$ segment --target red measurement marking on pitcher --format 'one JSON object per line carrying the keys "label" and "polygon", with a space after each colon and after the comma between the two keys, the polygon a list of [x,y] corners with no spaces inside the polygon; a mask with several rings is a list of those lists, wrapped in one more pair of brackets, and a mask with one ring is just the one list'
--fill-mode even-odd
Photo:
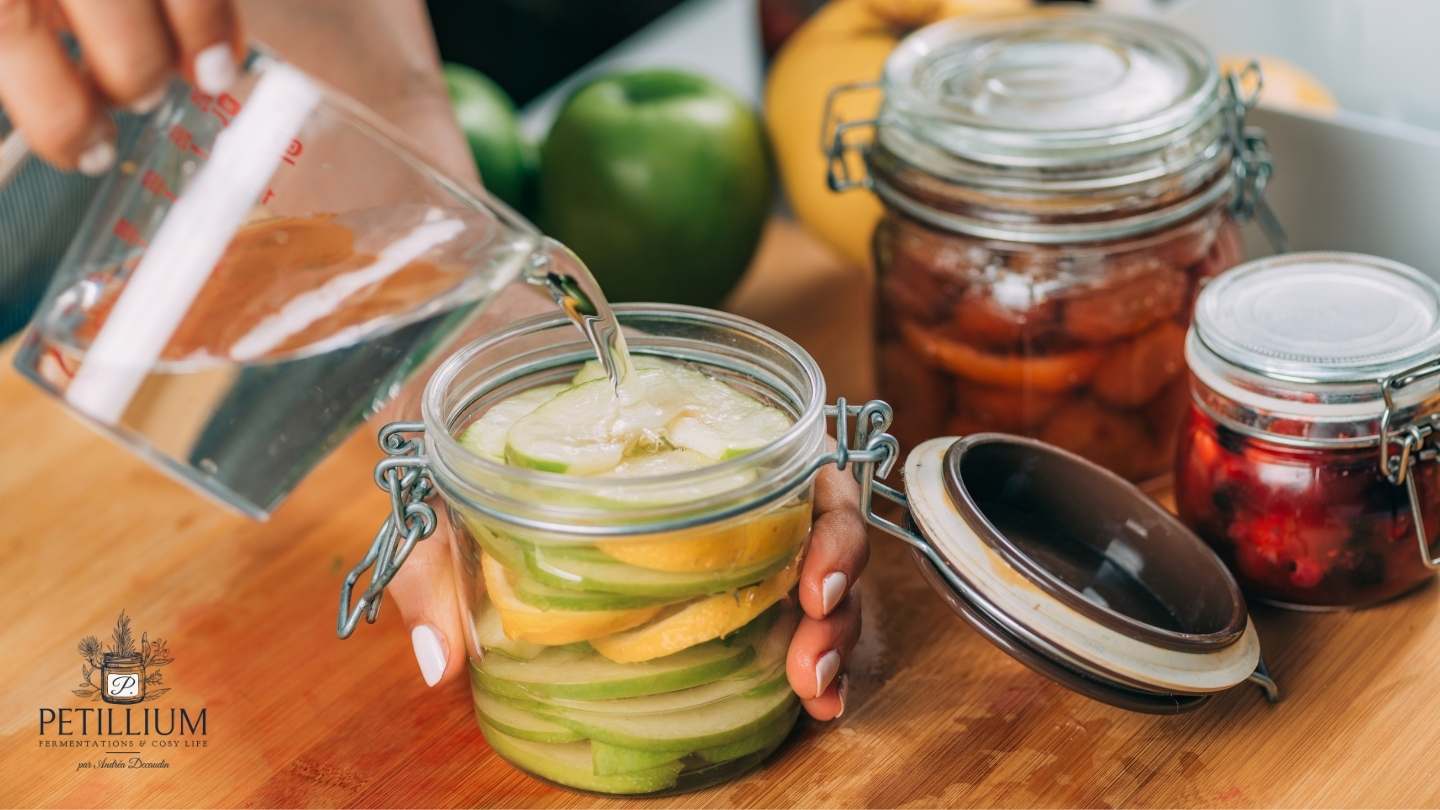
{"label": "red measurement marking on pitcher", "polygon": [[143,247],[147,244],[140,231],[130,220],[122,217],[117,219],[111,230],[114,236],[127,244],[137,247]]}
{"label": "red measurement marking on pitcher", "polygon": [[181,149],[202,158],[208,157],[208,153],[199,147],[192,132],[182,125],[177,124],[172,126],[168,132],[168,137],[172,144]]}
{"label": "red measurement marking on pitcher", "polygon": [[153,170],[146,170],[142,176],[142,187],[154,195],[162,197],[172,202],[176,201],[176,196],[163,177]]}
{"label": "red measurement marking on pitcher", "polygon": [[[195,90],[190,97],[191,102],[197,109],[211,114],[219,121],[222,127],[227,127],[244,106],[239,100],[227,93],[214,96]],[[304,150],[303,141],[292,138],[280,160],[287,165],[295,166]],[[271,188],[267,187],[260,200],[260,204],[267,204],[276,197],[276,192]],[[189,138],[189,146],[181,146],[202,157],[206,156],[193,145],[193,138]]]}

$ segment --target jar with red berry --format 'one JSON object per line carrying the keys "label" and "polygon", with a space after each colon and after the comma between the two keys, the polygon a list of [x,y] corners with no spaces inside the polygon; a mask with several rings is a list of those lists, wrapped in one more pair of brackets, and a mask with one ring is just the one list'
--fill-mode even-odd
{"label": "jar with red berry", "polygon": [[1417,270],[1392,261],[1357,254],[1299,253],[1253,262],[1224,274],[1200,294],[1185,353],[1192,372],[1192,405],[1177,448],[1175,483],[1178,514],[1229,563],[1249,596],[1289,608],[1328,609],[1365,606],[1400,595],[1430,580],[1438,563],[1433,539],[1440,528],[1440,490],[1432,436],[1440,417],[1440,284]]}
{"label": "jar with red berry", "polygon": [[1270,171],[1262,136],[1242,123],[1258,73],[1223,78],[1206,49],[1187,35],[1155,22],[1082,11],[1021,16],[968,17],[936,23],[905,38],[889,58],[877,88],[885,95],[874,121],[827,122],[832,188],[867,187],[885,207],[873,237],[878,299],[878,374],[882,396],[895,407],[902,446],[932,435],[999,431],[1036,437],[1089,458],[1134,481],[1150,480],[1168,473],[1176,431],[1185,408],[1183,345],[1195,295],[1207,279],[1244,260],[1237,223],[1263,208],[1261,193]]}

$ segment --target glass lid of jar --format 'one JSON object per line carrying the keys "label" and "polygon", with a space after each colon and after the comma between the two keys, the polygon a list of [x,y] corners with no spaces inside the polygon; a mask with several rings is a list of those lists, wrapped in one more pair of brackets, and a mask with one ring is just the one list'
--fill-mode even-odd
{"label": "glass lid of jar", "polygon": [[[1386,398],[1385,381],[1440,358],[1440,284],[1420,271],[1391,260],[1351,253],[1316,252],[1288,254],[1251,262],[1227,272],[1206,286],[1199,297],[1186,351],[1188,364],[1200,382],[1220,397],[1200,397],[1213,413],[1238,428],[1304,441],[1363,442],[1375,439]],[[1407,421],[1427,410],[1440,388],[1440,378],[1432,375],[1414,379],[1392,392],[1396,413]]]}
{"label": "glass lid of jar", "polygon": [[1194,329],[1201,342],[1226,362],[1276,380],[1301,383],[1372,382],[1440,354],[1440,284],[1416,269],[1385,259],[1349,253],[1296,253],[1252,262],[1222,275],[1206,287],[1197,304]]}
{"label": "glass lid of jar", "polygon": [[1197,41],[1171,28],[1147,20],[1080,12],[991,18],[959,18],[927,27],[902,41],[887,63],[884,75],[888,120],[881,121],[954,155],[998,166],[1051,167],[1116,160],[1175,146],[1220,110],[1219,75],[1211,56]]}
{"label": "glass lid of jar", "polygon": [[997,646],[1034,670],[1074,690],[1124,709],[1155,713],[1177,713],[1197,707],[1210,695],[1252,680],[1273,698],[1279,695],[1260,661],[1260,644],[1236,582],[1214,552],[1174,517],[1127,481],[1078,456],[1036,440],[1003,434],[975,434],[962,438],[937,438],[921,444],[904,460],[904,498],[861,475],[861,486],[905,503],[913,529],[870,516],[872,522],[913,546],[923,575],[957,614]]}

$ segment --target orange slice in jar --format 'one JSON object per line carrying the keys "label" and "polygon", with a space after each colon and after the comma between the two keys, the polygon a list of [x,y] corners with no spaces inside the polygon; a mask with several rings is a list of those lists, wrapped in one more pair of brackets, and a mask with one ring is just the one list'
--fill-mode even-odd
{"label": "orange slice in jar", "polygon": [[1109,404],[1124,408],[1138,407],[1157,397],[1164,388],[1184,370],[1184,348],[1186,329],[1173,321],[1167,321],[1111,350],[1096,370],[1090,384],[1091,389],[1096,397]]}
{"label": "orange slice in jar", "polygon": [[1058,322],[1059,308],[1055,301],[1035,300],[1028,289],[1020,288],[1015,302],[1007,303],[994,287],[972,286],[962,295],[953,308],[951,331],[966,340],[990,346],[1007,346],[1042,337],[1051,332]]}
{"label": "orange slice in jar", "polygon": [[1105,355],[1096,349],[1080,349],[1040,355],[991,353],[974,347],[912,322],[900,322],[899,327],[902,338],[927,361],[971,381],[1000,387],[1054,393],[1068,391],[1086,383]]}
{"label": "orange slice in jar", "polygon": [[481,552],[481,564],[487,596],[498,612],[505,636],[512,640],[543,645],[560,645],[589,640],[629,629],[648,621],[661,611],[662,605],[630,609],[586,611],[540,609],[522,601],[515,592],[505,567],[486,552]]}
{"label": "orange slice in jar", "polygon": [[1073,452],[1132,480],[1136,480],[1157,474],[1169,466],[1170,458],[1161,452],[1138,415],[1125,413],[1106,408],[1088,399],[1077,399],[1060,410],[1044,425],[1038,436],[1041,440]]}
{"label": "orange slice in jar", "polygon": [[955,410],[973,418],[972,425],[984,425],[986,430],[1009,432],[1022,432],[1034,430],[1067,401],[1063,395],[1006,388],[998,388],[961,381],[956,384]]}
{"label": "orange slice in jar", "polygon": [[1181,310],[1187,299],[1189,280],[1184,270],[1170,267],[1152,259],[1145,263],[1153,266],[1140,274],[1102,287],[1076,293],[1074,298],[1065,303],[1062,326],[1067,334],[1081,341],[1093,343],[1107,342],[1139,334],[1163,320],[1169,319]]}
{"label": "orange slice in jar", "polygon": [[889,402],[894,410],[895,420],[891,431],[904,446],[911,447],[939,433],[950,408],[951,379],[922,360],[912,348],[900,342],[881,343],[877,350],[879,386],[882,398]]}
{"label": "orange slice in jar", "polygon": [[637,567],[666,572],[709,572],[752,567],[768,560],[774,560],[790,549],[797,549],[807,537],[810,529],[811,511],[809,504],[803,503],[774,510],[761,516],[737,522],[718,529],[693,530],[631,540],[602,541],[595,546],[608,557]]}
{"label": "orange slice in jar", "polygon": [[798,579],[800,560],[798,556],[788,566],[760,583],[669,608],[653,620],[633,629],[589,641],[592,647],[603,656],[617,663],[636,663],[672,654],[712,639],[727,635],[741,628],[788,594]]}

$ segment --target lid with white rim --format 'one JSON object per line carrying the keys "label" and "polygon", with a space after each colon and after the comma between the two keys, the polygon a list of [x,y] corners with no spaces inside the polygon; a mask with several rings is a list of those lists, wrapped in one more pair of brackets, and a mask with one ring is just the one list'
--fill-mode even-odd
{"label": "lid with white rim", "polygon": [[[1385,403],[1380,382],[1440,357],[1440,283],[1416,269],[1390,260],[1353,253],[1314,252],[1282,255],[1245,264],[1213,280],[1200,294],[1186,350],[1188,364],[1203,386],[1197,399],[1214,415],[1248,432],[1271,434],[1283,439],[1344,444],[1374,442]],[[1434,377],[1399,391],[1396,415],[1408,420],[1421,410],[1432,410],[1440,385]]]}
{"label": "lid with white rim", "polygon": [[1030,438],[991,433],[933,439],[916,447],[904,461],[906,500],[919,542],[912,542],[924,576],[961,617],[1003,650],[1031,668],[1082,694],[1126,709],[1154,713],[1178,713],[1197,707],[1209,696],[1252,680],[1275,692],[1261,662],[1259,640],[1236,582],[1214,552],[1172,515],[1124,479],[1072,453]]}

